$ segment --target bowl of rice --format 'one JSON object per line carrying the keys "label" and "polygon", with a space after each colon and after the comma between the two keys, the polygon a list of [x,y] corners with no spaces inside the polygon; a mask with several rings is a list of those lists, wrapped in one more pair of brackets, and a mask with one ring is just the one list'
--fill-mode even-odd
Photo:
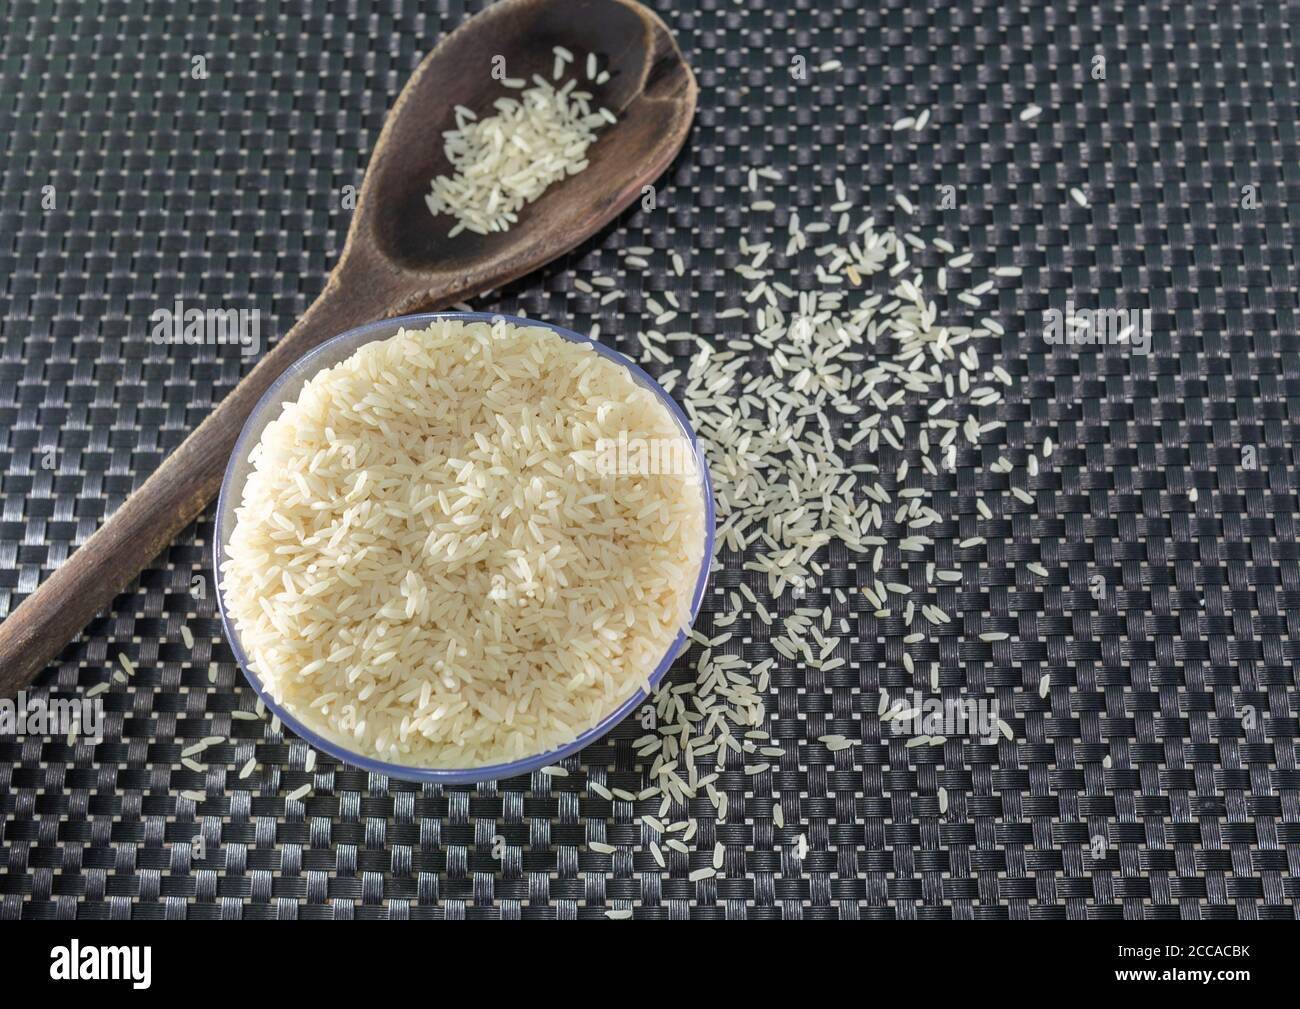
{"label": "bowl of rice", "polygon": [[706,587],[714,539],[714,500],[703,452],[682,409],[648,374],[614,350],[560,327],[517,317],[479,313],[433,313],[385,320],[343,333],[298,360],[267,391],[247,421],[227,467],[218,501],[214,550],[220,611],[229,642],[250,684],[272,712],[308,743],[355,766],[400,778],[450,784],[504,778],[545,767],[602,737],[648,696],[686,645]]}

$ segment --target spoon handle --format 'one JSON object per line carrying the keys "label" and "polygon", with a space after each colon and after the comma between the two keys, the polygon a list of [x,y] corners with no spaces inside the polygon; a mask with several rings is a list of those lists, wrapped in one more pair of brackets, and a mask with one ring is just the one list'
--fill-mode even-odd
{"label": "spoon handle", "polygon": [[217,495],[226,465],[245,421],[265,391],[299,357],[335,334],[386,315],[392,296],[391,278],[346,276],[340,262],[321,294],[278,345],[253,368],[149,478],[57,569],[0,624],[0,697],[12,695],[26,685],[176,537]]}

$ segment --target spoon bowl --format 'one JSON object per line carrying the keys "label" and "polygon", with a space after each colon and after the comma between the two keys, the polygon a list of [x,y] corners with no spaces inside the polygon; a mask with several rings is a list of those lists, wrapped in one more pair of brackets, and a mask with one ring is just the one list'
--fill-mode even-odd
{"label": "spoon bowl", "polygon": [[[642,193],[642,187],[662,173],[682,146],[695,108],[695,81],[663,23],[645,8],[613,0],[578,0],[564,5],[538,0],[498,3],[451,34],[419,67],[403,92],[379,142],[360,200],[363,210],[357,239],[406,272],[437,279],[444,286],[467,285],[477,291],[549,261],[573,243],[574,235],[592,235]],[[575,55],[564,76],[578,79],[578,88],[593,94],[592,108],[608,108],[619,120],[598,130],[584,171],[551,186],[537,201],[525,207],[512,231],[480,235],[467,231],[448,239],[453,218],[432,219],[424,202],[433,177],[454,173],[440,144],[428,141],[456,128],[454,108],[461,105],[483,114],[498,99],[520,93],[503,86],[498,76],[552,81],[554,46],[565,46]],[[601,85],[587,79],[586,54],[593,53],[609,79]],[[458,53],[456,60],[441,58],[444,49]],[[526,248],[521,248],[518,232],[527,233]]]}
{"label": "spoon bowl", "polygon": [[[638,197],[666,169],[683,145],[694,114],[697,88],[692,74],[661,18],[629,0],[504,0],[463,24],[426,57],[403,90],[381,134],[359,196],[356,220],[339,268],[387,265],[394,287],[387,296],[388,315],[424,310],[477,294],[535,270],[600,230]],[[534,202],[525,206],[511,230],[481,235],[466,231],[448,238],[454,219],[431,216],[425,202],[432,178],[454,173],[440,142],[444,132],[456,128],[456,105],[486,113],[497,99],[520,93],[503,85],[499,76],[553,81],[554,46],[564,46],[575,55],[564,76],[577,78],[580,88],[593,94],[592,108],[608,108],[619,120],[598,130],[584,171],[553,184]],[[609,80],[600,85],[586,79],[586,56],[592,52]]]}

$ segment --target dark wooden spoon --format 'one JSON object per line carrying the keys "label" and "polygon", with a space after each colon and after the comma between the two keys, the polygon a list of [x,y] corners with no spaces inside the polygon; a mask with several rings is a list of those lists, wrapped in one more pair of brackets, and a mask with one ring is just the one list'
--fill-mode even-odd
{"label": "dark wooden spoon", "polygon": [[[451,33],[422,61],[392,107],[374,150],[343,251],[321,294],[273,351],[263,359],[115,513],[0,625],[0,696],[13,694],[43,669],[215,496],[240,429],[263,393],[291,363],[328,338],[371,320],[444,306],[521,277],[580,244],[613,219],[667,168],[682,146],[694,115],[697,90],[693,75],[663,21],[633,0],[501,0]],[[551,76],[556,44],[575,53],[571,72],[619,121],[600,130],[585,171],[554,185],[523,211],[511,231],[485,237],[465,232],[448,240],[452,219],[431,217],[424,200],[432,178],[452,172],[443,154],[442,131],[454,128],[454,106],[488,111],[497,98],[510,93],[491,73],[503,56],[509,77]],[[604,86],[586,82],[586,54],[595,52],[610,76]]]}

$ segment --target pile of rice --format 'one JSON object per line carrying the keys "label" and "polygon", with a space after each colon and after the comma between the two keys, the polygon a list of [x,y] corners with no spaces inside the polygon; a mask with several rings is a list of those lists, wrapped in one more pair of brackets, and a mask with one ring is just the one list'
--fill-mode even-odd
{"label": "pile of rice", "polygon": [[[445,154],[456,173],[434,178],[425,202],[433,216],[448,214],[457,219],[448,234],[451,238],[466,230],[479,234],[506,231],[518,220],[518,211],[538,198],[550,185],[589,167],[586,153],[600,127],[617,121],[608,109],[592,107],[593,95],[572,78],[559,87],[537,74],[528,88],[524,79],[504,79],[505,86],[521,90],[518,98],[505,96],[494,101],[495,115],[480,119],[474,111],[463,106],[455,107],[456,129],[443,133]],[[560,78],[573,54],[557,46],[554,77]],[[588,79],[598,82],[609,77],[608,71],[597,71],[594,55],[587,58]]]}
{"label": "pile of rice", "polygon": [[690,602],[703,562],[705,523],[701,477],[693,462],[672,472],[618,472],[607,446],[630,439],[682,439],[682,430],[663,403],[619,365],[544,328],[447,320],[367,346],[314,378],[268,427],[257,445],[222,572],[226,604],[257,675],[277,700],[312,729],[358,752],[415,767],[477,767],[550,751],[592,728],[646,682],[690,618]]}

